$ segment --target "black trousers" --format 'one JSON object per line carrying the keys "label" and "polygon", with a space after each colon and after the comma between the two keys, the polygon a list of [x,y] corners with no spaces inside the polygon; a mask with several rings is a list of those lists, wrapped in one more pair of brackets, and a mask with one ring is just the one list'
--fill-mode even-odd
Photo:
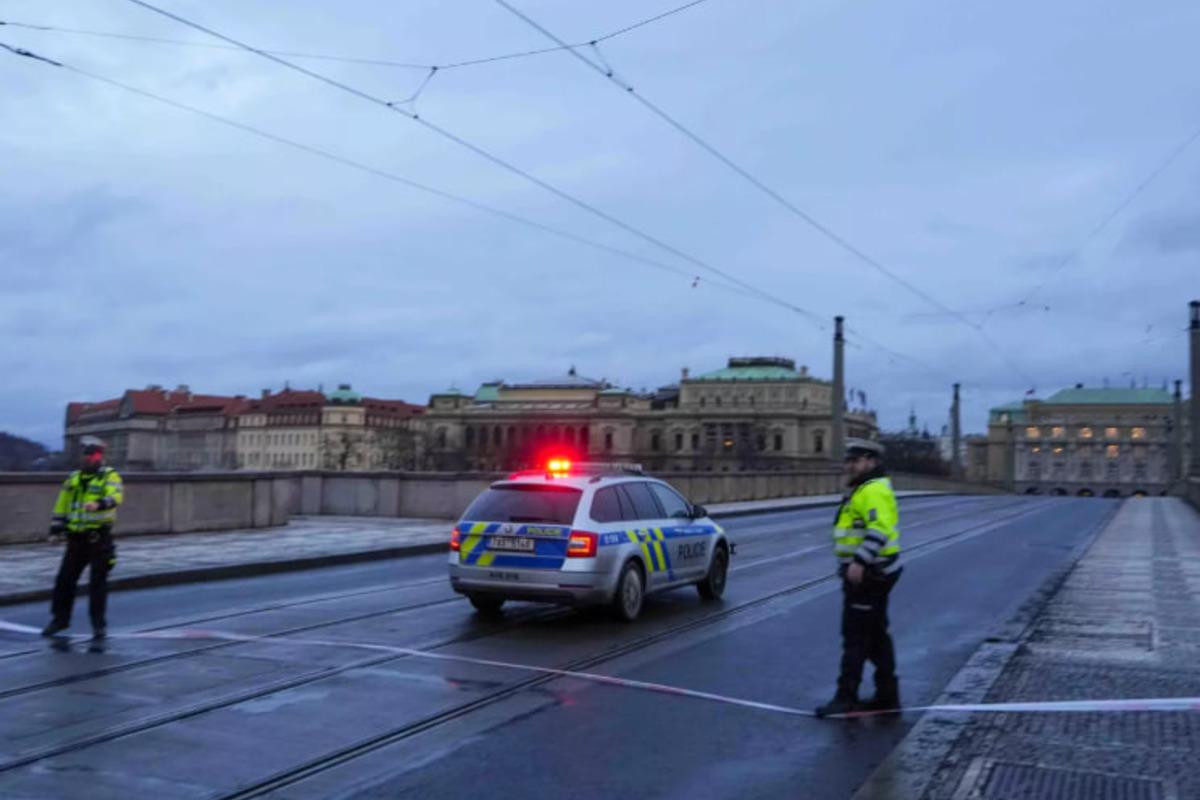
{"label": "black trousers", "polygon": [[106,621],[108,562],[113,553],[113,543],[110,531],[101,531],[94,533],[68,533],[66,549],[57,575],[52,602],[52,616],[55,621],[65,625],[70,623],[78,581],[85,567],[90,567],[89,584],[89,612],[93,627],[105,627]]}
{"label": "black trousers", "polygon": [[843,608],[842,623],[843,651],[838,682],[839,694],[856,696],[861,682],[865,662],[869,660],[875,665],[875,689],[882,694],[894,693],[897,688],[894,647],[888,628],[889,624],[887,613],[889,596],[902,570],[890,575],[873,574],[869,569],[860,584],[855,585],[843,579]]}

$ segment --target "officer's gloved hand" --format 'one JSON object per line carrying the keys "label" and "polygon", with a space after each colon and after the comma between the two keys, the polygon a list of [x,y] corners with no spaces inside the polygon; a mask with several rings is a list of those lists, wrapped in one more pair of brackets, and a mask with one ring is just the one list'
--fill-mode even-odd
{"label": "officer's gloved hand", "polygon": [[53,544],[61,542],[65,531],[64,526],[55,524],[50,526],[46,541]]}

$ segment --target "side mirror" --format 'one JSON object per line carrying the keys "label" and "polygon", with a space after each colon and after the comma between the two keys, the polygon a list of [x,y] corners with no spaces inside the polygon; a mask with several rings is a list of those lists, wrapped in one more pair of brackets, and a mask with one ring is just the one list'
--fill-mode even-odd
{"label": "side mirror", "polygon": [[701,505],[692,505],[692,518],[694,519],[702,517],[707,517],[708,513],[707,509]]}

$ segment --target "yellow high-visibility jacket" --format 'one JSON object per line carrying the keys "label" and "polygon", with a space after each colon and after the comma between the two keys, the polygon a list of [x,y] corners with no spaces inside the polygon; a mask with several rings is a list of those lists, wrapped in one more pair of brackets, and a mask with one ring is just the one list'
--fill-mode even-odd
{"label": "yellow high-visibility jacket", "polygon": [[[64,528],[69,534],[86,533],[113,526],[116,521],[116,510],[123,499],[123,484],[120,476],[114,468],[105,467],[96,472],[74,471],[64,482],[55,503],[52,522],[54,526]],[[93,501],[100,507],[95,511],[86,511],[84,506]]]}
{"label": "yellow high-visibility jacket", "polygon": [[898,557],[900,552],[897,504],[890,479],[886,477],[877,477],[866,481],[856,487],[843,501],[838,512],[833,533],[835,555],[844,566],[856,562],[889,574],[899,569]]}

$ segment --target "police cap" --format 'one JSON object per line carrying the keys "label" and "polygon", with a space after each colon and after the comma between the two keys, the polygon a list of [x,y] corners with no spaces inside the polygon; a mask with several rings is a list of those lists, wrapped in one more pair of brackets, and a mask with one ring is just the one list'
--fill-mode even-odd
{"label": "police cap", "polygon": [[107,446],[105,442],[97,437],[88,435],[80,438],[80,445],[84,454],[97,451],[101,452],[105,451]]}
{"label": "police cap", "polygon": [[869,440],[856,438],[847,438],[845,444],[845,454],[847,459],[862,457],[873,457],[878,459],[882,459],[884,452],[884,447],[877,442]]}

